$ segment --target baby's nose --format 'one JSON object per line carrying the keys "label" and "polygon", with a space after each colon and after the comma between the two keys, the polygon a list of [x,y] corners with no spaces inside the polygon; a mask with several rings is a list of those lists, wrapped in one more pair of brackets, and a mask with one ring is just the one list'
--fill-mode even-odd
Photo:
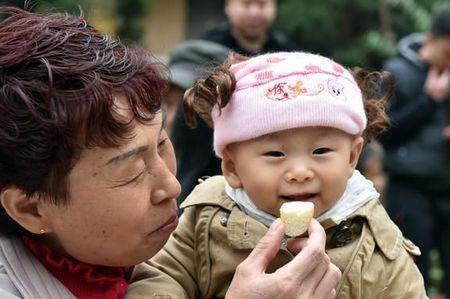
{"label": "baby's nose", "polygon": [[310,168],[305,165],[299,164],[295,165],[292,165],[285,173],[284,177],[287,182],[300,182],[307,181],[313,178],[314,174],[314,173]]}

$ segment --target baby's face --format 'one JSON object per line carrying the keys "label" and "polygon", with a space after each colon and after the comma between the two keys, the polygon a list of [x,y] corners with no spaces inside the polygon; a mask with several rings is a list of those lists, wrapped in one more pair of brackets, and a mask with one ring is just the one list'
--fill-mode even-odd
{"label": "baby's face", "polygon": [[331,207],[343,194],[348,180],[356,165],[363,143],[362,137],[355,137],[336,129],[321,127],[307,127],[282,131],[246,141],[235,143],[228,146],[225,151],[222,163],[222,169],[227,180],[232,187],[243,187],[248,195],[259,209],[278,217],[280,205],[288,201],[309,201],[315,203],[315,217],[319,216]]}

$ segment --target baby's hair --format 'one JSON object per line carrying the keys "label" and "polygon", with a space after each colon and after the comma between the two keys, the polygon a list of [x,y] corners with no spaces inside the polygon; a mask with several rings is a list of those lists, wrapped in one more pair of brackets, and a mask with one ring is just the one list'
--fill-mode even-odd
{"label": "baby's hair", "polygon": [[376,138],[380,134],[388,129],[390,124],[389,118],[386,112],[390,99],[394,92],[394,78],[390,73],[385,71],[381,72],[370,72],[360,67],[356,67],[350,70],[362,93],[364,107],[367,119],[367,125],[363,133],[363,137],[366,143],[368,143]]}
{"label": "baby's hair", "polygon": [[220,109],[226,106],[231,98],[236,86],[236,78],[230,70],[231,65],[248,60],[248,57],[232,52],[231,52],[225,62],[216,68],[210,73],[204,77],[197,80],[189,90],[187,90],[184,96],[184,115],[186,123],[192,127],[196,126],[195,112],[211,127],[213,126],[211,115],[212,108],[217,105]]}
{"label": "baby's hair", "polygon": [[[234,75],[230,70],[231,65],[248,60],[250,58],[232,52],[224,63],[216,68],[210,73],[204,77],[197,80],[192,87],[185,93],[184,100],[184,114],[186,123],[192,127],[196,126],[195,112],[211,127],[213,127],[211,113],[214,106],[218,106],[219,110],[227,105],[231,98],[236,86],[236,80]],[[394,90],[393,77],[387,72],[370,72],[360,67],[356,67],[350,70],[362,93],[367,120],[367,126],[363,133],[363,136],[366,143],[372,141],[376,136],[385,131],[389,126],[389,118],[386,113],[389,100],[392,95]]]}

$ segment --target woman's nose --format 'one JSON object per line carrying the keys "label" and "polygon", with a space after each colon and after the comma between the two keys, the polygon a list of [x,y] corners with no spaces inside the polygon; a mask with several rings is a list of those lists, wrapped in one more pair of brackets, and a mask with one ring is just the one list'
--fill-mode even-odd
{"label": "woman's nose", "polygon": [[174,174],[170,170],[164,161],[161,161],[162,163],[161,167],[158,168],[158,172],[153,177],[156,181],[153,185],[153,189],[151,195],[151,200],[154,205],[158,204],[168,199],[176,199],[181,191],[181,186]]}
{"label": "woman's nose", "polygon": [[308,181],[312,179],[314,175],[314,173],[308,166],[301,164],[297,164],[293,165],[285,172],[284,177],[287,182],[301,182]]}

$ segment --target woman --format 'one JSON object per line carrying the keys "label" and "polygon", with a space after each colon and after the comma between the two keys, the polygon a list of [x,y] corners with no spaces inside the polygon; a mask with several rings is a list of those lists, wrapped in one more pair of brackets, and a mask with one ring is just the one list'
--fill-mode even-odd
{"label": "woman", "polygon": [[[64,14],[35,14],[15,8],[0,7],[0,15],[5,17],[0,26],[0,198],[0,298],[123,298],[132,279],[141,278],[133,275],[134,265],[145,269],[143,262],[160,250],[178,223],[176,200],[181,188],[175,178],[175,159],[170,141],[162,128],[164,119],[160,110],[161,99],[167,83],[165,72],[144,50],[130,49],[91,28],[82,18]],[[279,248],[284,227],[277,221],[249,258],[240,265],[228,293],[228,298],[267,298],[283,295],[285,299],[308,295],[317,298],[332,298],[340,273],[324,253],[324,230],[315,222],[311,224],[310,237],[291,245],[293,252],[301,251],[293,261],[274,274],[265,274],[264,270]]]}

